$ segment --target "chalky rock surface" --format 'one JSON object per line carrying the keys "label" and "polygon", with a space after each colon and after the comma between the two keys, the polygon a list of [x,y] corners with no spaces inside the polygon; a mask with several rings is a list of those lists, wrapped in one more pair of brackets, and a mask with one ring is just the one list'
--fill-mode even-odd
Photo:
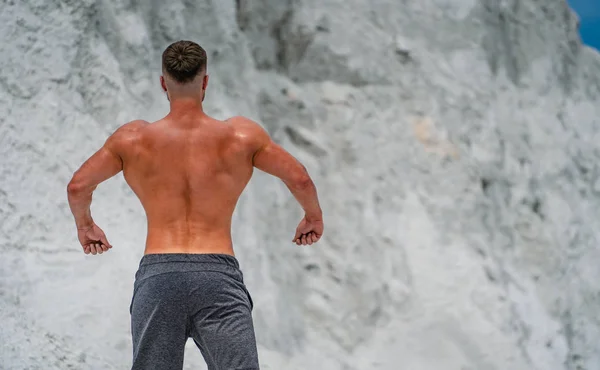
{"label": "chalky rock surface", "polygon": [[[290,242],[302,212],[279,180],[257,172],[235,213],[233,241],[255,304],[254,312],[262,369],[385,370],[590,370],[600,368],[600,243],[600,120],[600,55],[580,44],[576,18],[564,0],[229,0],[225,1],[47,0],[5,0],[0,3],[0,337],[0,369],[127,369],[131,360],[129,309],[135,270],[142,254],[146,228],[143,210],[120,174],[98,187],[91,212],[115,247],[102,256],[85,256],[80,250],[66,199],[66,185],[75,169],[120,125],[135,118],[157,120],[168,112],[168,104],[158,85],[161,51],[173,40],[192,39],[208,49],[210,82],[205,109],[219,119],[241,114],[261,122],[275,138],[305,164],[317,184],[325,214],[326,234],[320,244],[300,249]],[[185,369],[206,368],[191,340],[186,351]]]}

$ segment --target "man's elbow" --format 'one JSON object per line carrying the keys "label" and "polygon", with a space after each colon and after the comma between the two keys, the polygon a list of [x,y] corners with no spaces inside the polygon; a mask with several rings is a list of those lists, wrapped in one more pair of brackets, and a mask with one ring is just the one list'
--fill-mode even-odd
{"label": "man's elbow", "polygon": [[67,188],[67,193],[70,195],[75,195],[81,193],[82,189],[82,188],[81,184],[76,181],[72,180],[68,183]]}
{"label": "man's elbow", "polygon": [[313,186],[313,182],[308,173],[306,170],[303,170],[293,177],[293,178],[288,184],[289,187],[299,190],[303,190],[309,188]]}
{"label": "man's elbow", "polygon": [[72,196],[76,196],[86,192],[87,191],[89,191],[89,187],[75,175],[70,181],[67,186],[67,191],[68,195]]}

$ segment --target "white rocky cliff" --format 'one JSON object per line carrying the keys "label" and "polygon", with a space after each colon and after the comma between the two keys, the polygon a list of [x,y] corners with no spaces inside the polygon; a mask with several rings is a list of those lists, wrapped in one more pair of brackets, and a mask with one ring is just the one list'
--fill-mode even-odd
{"label": "white rocky cliff", "polygon": [[[196,40],[209,51],[208,113],[223,118],[242,113],[259,121],[310,170],[318,187],[325,214],[326,234],[321,244],[301,249],[290,242],[301,212],[283,185],[267,175],[256,173],[235,214],[233,241],[255,304],[254,315],[263,369],[385,370],[591,370],[600,368],[600,243],[600,130],[600,54],[582,46],[577,35],[577,20],[564,0],[244,0],[233,1],[45,0],[3,0],[0,9],[0,369],[127,369],[131,360],[129,312],[134,273],[142,253],[145,230],[144,212],[120,175],[98,187],[91,211],[115,247],[107,254],[86,257],[80,250],[66,200],[66,185],[75,169],[120,125],[135,118],[155,120],[167,113],[168,104],[159,87],[160,53],[172,40]],[[197,350],[189,343],[185,369],[206,368]]]}

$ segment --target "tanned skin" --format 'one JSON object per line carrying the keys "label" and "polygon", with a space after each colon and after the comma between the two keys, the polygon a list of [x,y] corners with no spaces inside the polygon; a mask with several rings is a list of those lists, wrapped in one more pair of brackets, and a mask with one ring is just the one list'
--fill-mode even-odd
{"label": "tanned skin", "polygon": [[168,253],[217,253],[234,255],[231,234],[231,220],[238,199],[251,178],[254,167],[280,178],[287,186],[306,212],[298,227],[292,241],[299,245],[310,245],[318,241],[323,233],[322,214],[315,187],[304,166],[280,146],[273,141],[261,126],[245,117],[235,117],[225,121],[219,121],[205,114],[202,107],[209,76],[202,72],[190,83],[180,84],[167,75],[161,76],[161,84],[170,102],[170,114],[154,123],[138,120],[123,125],[108,138],[102,148],[90,157],[75,173],[67,188],[69,203],[76,222],[79,240],[86,254],[101,254],[112,248],[104,233],[93,221],[90,211],[92,193],[98,184],[123,171],[125,180],[140,200],[146,212],[148,227],[145,254]]}

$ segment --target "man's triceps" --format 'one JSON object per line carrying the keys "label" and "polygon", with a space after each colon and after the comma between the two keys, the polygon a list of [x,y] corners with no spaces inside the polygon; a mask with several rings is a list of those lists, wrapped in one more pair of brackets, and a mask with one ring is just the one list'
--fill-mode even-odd
{"label": "man's triceps", "polygon": [[308,178],[308,174],[304,166],[293,156],[277,143],[271,141],[266,145],[255,155],[254,166],[263,171],[279,178],[285,183],[293,186],[305,182]]}

